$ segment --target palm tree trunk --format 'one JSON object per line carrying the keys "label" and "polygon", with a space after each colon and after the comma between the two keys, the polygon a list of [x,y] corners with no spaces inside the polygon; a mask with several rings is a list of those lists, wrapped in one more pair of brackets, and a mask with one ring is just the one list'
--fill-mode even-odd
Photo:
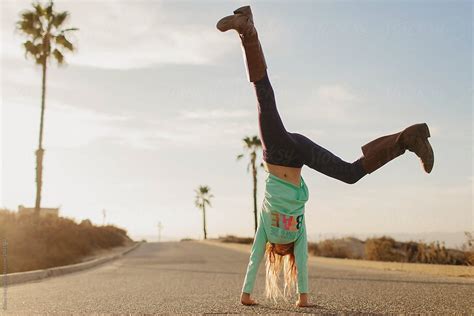
{"label": "palm tree trunk", "polygon": [[45,58],[42,65],[42,89],[41,110],[39,140],[38,150],[36,152],[36,190],[35,213],[36,218],[39,216],[41,201],[42,180],[43,166],[43,158],[44,154],[43,143],[44,116],[45,108],[46,81],[46,73],[47,69],[46,58]]}
{"label": "palm tree trunk", "polygon": [[203,224],[204,238],[206,241],[207,237],[206,220],[206,214],[205,205],[203,205]]}
{"label": "palm tree trunk", "polygon": [[255,160],[253,160],[252,163],[253,179],[253,183],[254,187],[253,188],[254,216],[255,231],[256,233],[258,225],[257,216],[257,172]]}

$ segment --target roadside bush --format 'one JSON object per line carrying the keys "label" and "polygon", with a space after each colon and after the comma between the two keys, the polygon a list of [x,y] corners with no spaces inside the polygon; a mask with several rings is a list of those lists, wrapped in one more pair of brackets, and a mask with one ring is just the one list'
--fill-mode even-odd
{"label": "roadside bush", "polygon": [[248,237],[237,237],[233,235],[228,235],[223,237],[219,236],[218,240],[225,243],[231,243],[248,244],[252,244],[253,242],[253,238]]}
{"label": "roadside bush", "polygon": [[474,233],[472,232],[465,232],[466,242],[463,244],[462,249],[464,251],[466,258],[466,264],[472,266],[474,266]]}
{"label": "roadside bush", "polygon": [[182,238],[180,241],[183,242],[192,241],[195,239],[189,238]]}
{"label": "roadside bush", "polygon": [[389,237],[384,236],[380,238],[371,238],[366,240],[365,245],[366,259],[370,260],[385,261],[404,261],[403,255],[396,251],[395,250],[395,243],[396,243],[394,239]]}
{"label": "roadside bush", "polygon": [[[78,224],[72,219],[50,215],[36,219],[33,214],[19,214],[5,210],[0,210],[0,238],[8,240],[8,273],[41,269],[81,262],[81,259],[99,249],[106,249],[122,245],[131,241],[125,230],[111,225],[105,226],[94,226],[90,221],[86,220]],[[0,271],[3,271],[3,260],[0,260]]]}
{"label": "roadside bush", "polygon": [[354,258],[354,254],[346,243],[341,242],[341,240],[333,239],[328,239],[315,244],[311,244],[311,247],[309,247],[309,252],[317,256],[329,257],[338,258]]}
{"label": "roadside bush", "polygon": [[[313,255],[317,256],[337,258],[360,259],[383,261],[421,263],[461,265],[474,265],[474,241],[473,234],[465,232],[467,241],[461,250],[455,249],[447,249],[443,243],[436,242],[428,243],[411,241],[407,242],[399,242],[388,236],[383,236],[379,238],[369,238],[363,241],[353,237],[337,238],[328,239],[315,243],[314,242],[308,243],[308,252]],[[224,237],[219,237],[218,241],[230,243],[253,244],[253,238],[245,238],[229,235]]]}

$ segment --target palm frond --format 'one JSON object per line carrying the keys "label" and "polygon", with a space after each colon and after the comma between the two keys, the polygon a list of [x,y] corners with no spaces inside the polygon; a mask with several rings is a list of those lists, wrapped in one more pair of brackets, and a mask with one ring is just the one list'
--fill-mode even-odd
{"label": "palm frond", "polygon": [[59,28],[66,20],[69,16],[69,12],[67,11],[63,11],[65,12],[61,12],[55,15],[52,21],[52,24],[57,28]]}
{"label": "palm frond", "polygon": [[35,25],[33,24],[39,22],[39,17],[35,12],[31,11],[27,10],[29,11],[24,11],[20,14],[23,22],[24,21],[30,23],[31,25]]}
{"label": "palm frond", "polygon": [[262,145],[261,140],[258,138],[260,137],[253,135],[255,136],[250,136],[252,137],[247,136],[244,138],[243,139],[244,145],[244,149],[248,150],[252,150],[258,148],[260,148]]}
{"label": "palm frond", "polygon": [[68,41],[64,35],[61,34],[55,37],[55,41],[56,45],[61,46],[69,50],[70,51],[74,51],[74,49],[73,44],[69,41]]}
{"label": "palm frond", "polygon": [[251,147],[251,139],[249,137],[245,137],[243,140],[244,144],[244,148],[248,149],[249,148]]}
{"label": "palm frond", "polygon": [[60,31],[61,35],[62,34],[66,32],[74,31],[78,31],[80,29],[78,28],[72,27],[74,28],[68,28]]}
{"label": "palm frond", "polygon": [[42,6],[41,3],[37,2],[32,5],[35,10],[36,15],[40,17],[45,15],[45,10]]}
{"label": "palm frond", "polygon": [[43,32],[43,26],[40,19],[38,15],[35,14],[35,12],[29,11],[25,11],[21,14],[21,18],[17,23],[17,29],[23,32],[28,35],[30,35],[35,39],[39,38]]}
{"label": "palm frond", "polygon": [[37,45],[33,44],[33,42],[29,40],[29,41],[24,42],[23,45],[25,49],[25,55],[29,53],[30,54],[35,57],[36,57],[36,55],[40,53],[40,50],[39,45]]}
{"label": "palm frond", "polygon": [[53,1],[50,1],[46,8],[44,8],[44,13],[46,17],[49,21],[53,18],[53,7],[54,5]]}
{"label": "palm frond", "polygon": [[58,64],[60,65],[64,64],[64,57],[62,53],[57,49],[54,49],[53,54],[53,55],[55,58]]}
{"label": "palm frond", "polygon": [[42,64],[44,59],[43,51],[43,45],[40,43],[35,45],[33,42],[29,41],[25,42],[23,45],[25,49],[25,58],[29,58],[27,57],[30,56],[34,59],[37,64]]}

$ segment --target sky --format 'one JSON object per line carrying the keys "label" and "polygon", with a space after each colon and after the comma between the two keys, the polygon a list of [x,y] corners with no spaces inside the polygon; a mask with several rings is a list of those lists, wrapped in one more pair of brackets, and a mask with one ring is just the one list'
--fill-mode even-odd
{"label": "sky", "polygon": [[[247,161],[236,161],[236,156],[243,152],[242,137],[258,135],[255,92],[247,79],[238,35],[232,31],[221,33],[215,27],[217,20],[243,5],[251,4],[280,113],[287,130],[303,134],[348,162],[356,161],[362,154],[360,147],[375,138],[400,131],[411,124],[426,122],[430,129],[435,161],[431,174],[424,173],[418,156],[409,151],[351,186],[304,166],[302,173],[310,192],[306,215],[309,240],[325,234],[374,234],[473,231],[473,149],[472,82],[473,4],[468,1],[216,1],[58,1],[55,10],[71,12],[68,25],[80,28],[71,38],[78,51],[66,56],[67,66],[58,68],[54,63],[48,69],[44,145],[45,149],[43,207],[60,207],[60,214],[80,221],[87,218],[102,225],[102,209],[106,210],[106,222],[126,228],[133,238],[155,238],[159,221],[163,224],[163,238],[202,238],[202,216],[194,204],[195,189],[200,185],[209,185],[213,194],[212,207],[207,210],[208,236],[213,237],[228,235],[253,236],[252,179],[246,169]],[[14,28],[21,11],[30,7],[30,1],[1,0],[1,170],[0,207],[16,210],[18,205],[33,206],[35,195],[35,152],[38,137],[42,72],[31,60],[25,59],[21,44],[24,39]],[[258,205],[262,202],[266,172],[260,168],[258,179]]]}

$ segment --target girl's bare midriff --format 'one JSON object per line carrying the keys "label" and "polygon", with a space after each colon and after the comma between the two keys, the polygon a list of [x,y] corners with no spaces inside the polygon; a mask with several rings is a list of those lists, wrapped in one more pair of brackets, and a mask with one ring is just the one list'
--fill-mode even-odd
{"label": "girl's bare midriff", "polygon": [[266,170],[273,175],[280,178],[285,180],[299,187],[301,183],[301,168],[288,167],[284,166],[270,164],[265,162]]}

